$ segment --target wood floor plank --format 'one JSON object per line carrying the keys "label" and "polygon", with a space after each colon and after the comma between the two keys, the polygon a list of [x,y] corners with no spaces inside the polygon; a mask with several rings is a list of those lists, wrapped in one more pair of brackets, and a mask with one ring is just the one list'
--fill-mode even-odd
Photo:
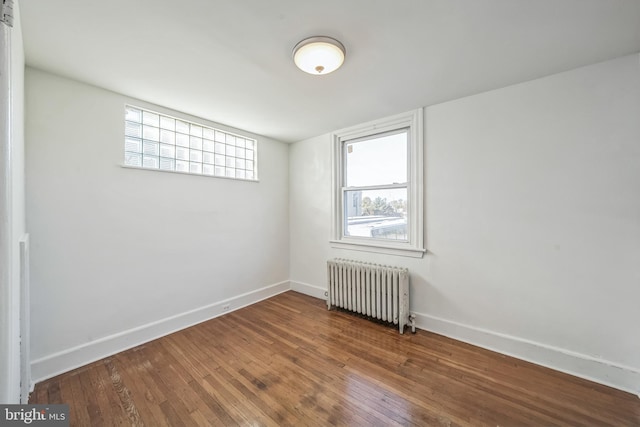
{"label": "wood floor plank", "polygon": [[210,393],[201,386],[200,382],[192,381],[190,385],[196,395],[200,397],[201,401],[209,408],[211,412],[215,414],[216,418],[225,425],[234,425],[238,424],[238,420],[234,420],[218,397],[214,393]]}
{"label": "wood floor plank", "polygon": [[[144,424],[141,418],[138,410],[131,396],[131,393],[127,385],[123,381],[118,365],[117,360],[114,358],[106,362],[105,365],[113,386],[113,390],[120,401],[122,407],[131,425],[138,426],[143,426]],[[87,425],[89,424],[84,424],[80,413],[77,413],[78,425]],[[82,406],[76,404],[78,412]],[[81,400],[76,401],[81,402]]]}
{"label": "wood floor plank", "polygon": [[114,398],[111,387],[112,385],[108,376],[106,368],[103,363],[97,363],[94,368],[87,370],[91,384],[87,388],[87,392],[95,394],[97,404],[100,410],[103,421],[108,426],[116,426],[126,424],[122,414],[122,407]]}
{"label": "wood floor plank", "polygon": [[151,426],[220,426],[241,425],[264,426],[384,425],[445,426],[607,426],[640,425],[640,399],[630,394],[428,332],[398,334],[397,330],[341,311],[328,311],[323,301],[290,291],[258,303],[39,383],[31,395],[31,403],[69,403],[72,426],[146,425]]}
{"label": "wood floor plank", "polygon": [[120,377],[120,381],[127,384],[131,405],[135,407],[139,415],[137,422],[143,422],[147,425],[160,426],[167,425],[166,418],[157,404],[165,399],[158,400],[154,395],[155,388],[148,388],[143,379],[147,374],[144,368],[144,364],[140,364],[135,357],[141,352],[129,352],[131,353],[119,354],[116,358],[118,364],[124,368],[119,371]]}
{"label": "wood floor plank", "polygon": [[244,396],[239,393],[234,393],[234,388],[228,384],[219,382],[212,375],[208,375],[203,379],[193,383],[192,386],[199,385],[201,390],[216,397],[224,411],[239,425],[249,425],[256,424],[258,420],[261,420],[261,425],[277,426],[278,424],[269,419],[269,417],[258,408],[250,402],[247,402]]}
{"label": "wood floor plank", "polygon": [[86,407],[91,426],[100,427],[105,426],[105,422],[103,418],[101,409],[97,399],[97,390],[95,390],[90,377],[89,369],[77,373],[82,392],[86,397],[87,403]]}
{"label": "wood floor plank", "polygon": [[36,396],[40,398],[45,397],[47,398],[43,402],[54,404],[62,404],[63,402],[61,394],[59,381],[54,380],[49,384],[47,384],[46,388],[47,392],[46,396],[40,393],[36,393]]}

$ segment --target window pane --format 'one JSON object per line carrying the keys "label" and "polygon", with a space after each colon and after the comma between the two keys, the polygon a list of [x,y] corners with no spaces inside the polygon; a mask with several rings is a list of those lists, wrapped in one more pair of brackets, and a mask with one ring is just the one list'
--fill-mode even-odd
{"label": "window pane", "polygon": [[152,168],[157,169],[159,165],[159,161],[158,157],[152,156],[145,156],[147,155],[143,156],[143,167],[146,168]]}
{"label": "window pane", "polygon": [[162,129],[161,131],[160,129],[160,141],[164,143],[171,144],[175,144],[175,134],[173,131],[167,130]]}
{"label": "window pane", "polygon": [[202,140],[201,138],[192,136],[190,139],[190,148],[200,150],[202,150]]}
{"label": "window pane", "polygon": [[225,144],[217,142],[215,144],[215,153],[221,154],[224,155],[225,153]]}
{"label": "window pane", "polygon": [[203,166],[202,173],[206,175],[214,175],[214,166],[207,164],[203,164]]}
{"label": "window pane", "polygon": [[189,170],[189,162],[187,161],[180,160],[176,160],[176,164],[175,162],[176,167],[175,170],[177,171],[184,172],[188,172]]}
{"label": "window pane", "polygon": [[171,158],[175,158],[175,146],[166,144],[160,144],[160,156],[162,157]]}
{"label": "window pane", "polygon": [[137,122],[141,122],[142,113],[141,110],[131,107],[127,106],[125,109],[125,120],[127,120]]}
{"label": "window pane", "polygon": [[224,176],[225,174],[225,168],[221,166],[215,166],[215,176]]}
{"label": "window pane", "polygon": [[184,134],[177,133],[176,136],[176,142],[175,140],[176,145],[184,147],[189,147],[189,136]]}
{"label": "window pane", "polygon": [[157,142],[151,141],[147,141],[145,140],[143,144],[143,154],[148,155],[158,156],[159,152],[159,145]]}
{"label": "window pane", "polygon": [[407,223],[407,188],[378,190],[344,191],[345,229],[345,236],[368,237],[382,239],[407,241],[408,237]]}
{"label": "window pane", "polygon": [[205,151],[213,152],[214,150],[214,143],[213,141],[204,139],[203,142],[202,149]]}
{"label": "window pane", "polygon": [[176,147],[176,159],[184,160],[188,160],[189,158],[189,150],[186,148],[180,147]]}
{"label": "window pane", "polygon": [[406,130],[401,133],[377,135],[365,140],[354,142],[345,142],[344,147],[344,155],[346,159],[346,180],[345,184],[347,187],[381,185],[407,182],[407,154],[408,134]]}
{"label": "window pane", "polygon": [[125,165],[130,166],[142,167],[142,155],[139,153],[135,153],[125,152],[125,159],[124,161]]}
{"label": "window pane", "polygon": [[148,111],[143,111],[143,124],[155,127],[159,127],[159,115]]}
{"label": "window pane", "polygon": [[194,124],[190,124],[190,134],[193,135],[191,136],[202,137],[202,127]]}
{"label": "window pane", "polygon": [[196,150],[190,150],[190,161],[193,162],[197,162],[201,163],[202,161],[202,151]]}
{"label": "window pane", "polygon": [[186,134],[189,134],[190,130],[190,127],[189,123],[180,120],[176,120],[176,131],[179,132]]}
{"label": "window pane", "polygon": [[209,128],[203,128],[203,138],[211,140],[214,140],[215,131],[213,129]]}
{"label": "window pane", "polygon": [[175,169],[175,160],[171,158],[172,159],[160,157],[160,169],[165,170],[171,170],[171,171]]}
{"label": "window pane", "polygon": [[215,141],[218,142],[225,142],[225,135],[224,133],[219,131],[215,131]]}
{"label": "window pane", "polygon": [[175,131],[175,119],[168,117],[164,116],[160,116],[160,126],[162,129],[166,129],[171,131]]}
{"label": "window pane", "polygon": [[197,174],[201,174],[202,172],[202,164],[200,163],[192,163],[194,162],[190,163],[190,173]]}
{"label": "window pane", "polygon": [[159,141],[159,129],[155,127],[145,126],[143,126],[143,138],[146,139],[155,141]]}
{"label": "window pane", "polygon": [[204,152],[202,154],[202,159],[203,163],[214,164],[214,153]]}
{"label": "window pane", "polygon": [[142,135],[142,127],[139,123],[135,123],[127,121],[126,123],[125,121],[125,135],[128,136],[137,137],[141,137]]}
{"label": "window pane", "polygon": [[126,139],[125,137],[125,151],[132,152],[138,152],[138,153],[142,151],[142,143],[140,139],[132,138],[127,137]]}

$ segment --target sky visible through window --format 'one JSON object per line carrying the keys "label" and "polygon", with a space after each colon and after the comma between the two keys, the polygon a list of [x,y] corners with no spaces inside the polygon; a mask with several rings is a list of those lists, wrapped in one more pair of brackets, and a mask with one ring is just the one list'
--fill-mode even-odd
{"label": "sky visible through window", "polygon": [[[407,134],[406,130],[401,133],[392,134],[357,142],[347,142],[345,147],[347,160],[346,175],[346,187],[355,187],[394,184],[402,184],[407,182]],[[390,198],[396,193],[388,192]]]}

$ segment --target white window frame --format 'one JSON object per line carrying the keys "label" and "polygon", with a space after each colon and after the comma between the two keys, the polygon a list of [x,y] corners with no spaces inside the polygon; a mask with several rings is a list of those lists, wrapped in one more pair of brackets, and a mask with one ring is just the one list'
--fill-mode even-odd
{"label": "white window frame", "polygon": [[[425,252],[424,243],[424,192],[423,175],[424,161],[423,154],[424,134],[423,130],[424,110],[420,108],[409,112],[366,123],[337,131],[332,134],[332,237],[330,241],[331,247],[411,257],[421,258]],[[408,241],[398,241],[365,237],[345,236],[345,221],[344,192],[348,189],[345,185],[345,162],[343,146],[346,142],[361,138],[372,137],[379,134],[401,130],[408,129],[408,143],[407,152],[408,172],[407,181]]]}

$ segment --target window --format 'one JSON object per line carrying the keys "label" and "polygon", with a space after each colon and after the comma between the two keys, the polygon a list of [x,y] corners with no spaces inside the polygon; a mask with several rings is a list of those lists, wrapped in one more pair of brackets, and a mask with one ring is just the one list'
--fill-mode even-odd
{"label": "window", "polygon": [[257,181],[256,140],[144,109],[125,105],[124,165],[149,169],[250,180]]}
{"label": "window", "polygon": [[333,136],[333,235],[332,246],[336,247],[418,257],[424,253],[423,220],[423,156],[422,151],[423,139],[422,125],[423,109],[335,132]]}

